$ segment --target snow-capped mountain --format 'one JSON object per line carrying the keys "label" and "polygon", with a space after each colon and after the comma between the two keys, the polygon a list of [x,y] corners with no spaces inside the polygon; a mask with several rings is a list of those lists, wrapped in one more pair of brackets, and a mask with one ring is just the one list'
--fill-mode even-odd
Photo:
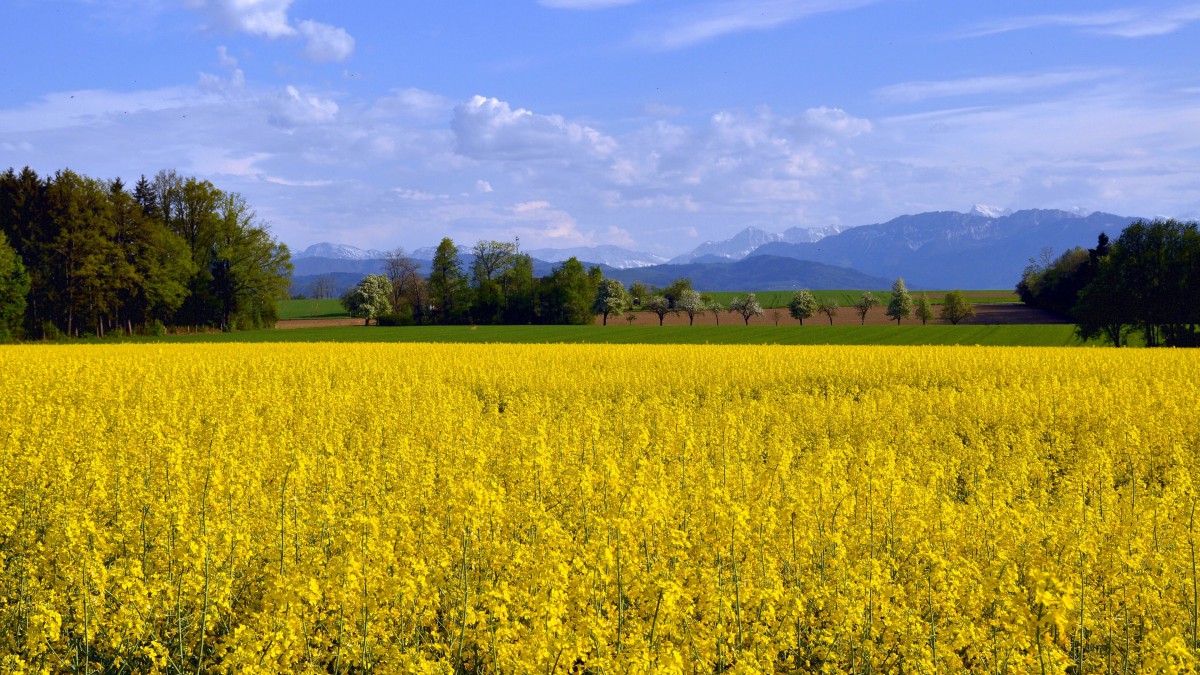
{"label": "snow-capped mountain", "polygon": [[666,263],[667,258],[653,254],[635,251],[611,245],[600,245],[600,246],[566,248],[549,248],[535,249],[524,251],[533,258],[549,262],[561,262],[573,257],[583,262],[602,264],[618,269],[626,269],[644,267]]}
{"label": "snow-capped mountain", "polygon": [[316,258],[328,258],[342,260],[364,260],[381,259],[387,256],[384,252],[372,249],[366,250],[348,245],[323,242],[309,246],[300,252],[292,255],[293,259]]}
{"label": "snow-capped mountain", "polygon": [[1015,285],[1027,261],[1048,246],[1057,254],[1072,247],[1094,245],[1100,231],[1114,238],[1133,220],[1129,217],[1096,212],[1085,215],[1070,211],[1039,209],[1022,210],[1001,215],[984,215],[978,205],[970,212],[932,212],[901,216],[884,223],[855,227],[813,243],[772,242],[757,249],[751,255],[781,256],[857,269],[869,274],[891,278],[902,276],[914,287],[935,288],[1010,288]]}
{"label": "snow-capped mountain", "polygon": [[836,225],[830,225],[823,227],[810,228],[794,227],[788,229],[783,232],[781,241],[788,243],[814,243],[826,237],[839,234],[849,228]]}
{"label": "snow-capped mountain", "polygon": [[1011,215],[1014,212],[1010,209],[1000,207],[981,204],[975,204],[967,214],[977,216],[994,219]]}
{"label": "snow-capped mountain", "polygon": [[746,228],[727,240],[705,242],[691,251],[672,258],[669,263],[682,264],[699,261],[715,262],[722,259],[732,261],[740,260],[756,249],[766,244],[775,242],[792,243],[813,243],[827,236],[838,234],[846,229],[835,225],[820,228],[810,228],[792,227],[781,234],[769,232],[752,226]]}

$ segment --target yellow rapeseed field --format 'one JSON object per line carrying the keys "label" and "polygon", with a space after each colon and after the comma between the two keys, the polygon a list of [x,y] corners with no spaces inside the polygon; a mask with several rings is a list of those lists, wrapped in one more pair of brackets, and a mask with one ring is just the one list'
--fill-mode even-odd
{"label": "yellow rapeseed field", "polygon": [[0,351],[0,672],[750,673],[754,672],[1055,673],[1192,671],[1198,654],[1197,488],[1200,477],[1200,352],[1024,348],[416,345],[274,345],[7,347]]}

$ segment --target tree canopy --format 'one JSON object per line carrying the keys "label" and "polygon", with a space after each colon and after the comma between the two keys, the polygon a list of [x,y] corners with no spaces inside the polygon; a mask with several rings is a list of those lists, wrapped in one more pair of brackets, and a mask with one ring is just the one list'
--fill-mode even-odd
{"label": "tree canopy", "polygon": [[29,275],[30,286],[21,323],[27,337],[39,338],[60,333],[76,336],[86,333],[101,335],[116,328],[131,333],[157,322],[225,329],[271,325],[276,319],[276,300],[285,297],[291,267],[289,250],[275,239],[240,194],[221,191],[210,183],[163,170],[151,180],[142,175],[130,192],[122,180],[100,181],[66,169],[44,178],[27,168],[0,173],[0,227]]}

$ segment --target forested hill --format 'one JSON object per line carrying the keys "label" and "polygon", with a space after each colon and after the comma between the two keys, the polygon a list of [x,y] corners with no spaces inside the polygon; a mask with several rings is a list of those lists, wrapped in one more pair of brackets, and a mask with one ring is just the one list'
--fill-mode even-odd
{"label": "forested hill", "polygon": [[275,321],[276,300],[285,297],[292,268],[288,248],[275,240],[240,194],[220,190],[211,183],[161,170],[152,180],[142,176],[131,189],[121,180],[103,181],[65,170],[43,177],[28,168],[0,173],[0,228],[19,257],[29,281],[23,320],[25,336],[34,338],[146,330],[162,324],[231,328],[269,325]]}

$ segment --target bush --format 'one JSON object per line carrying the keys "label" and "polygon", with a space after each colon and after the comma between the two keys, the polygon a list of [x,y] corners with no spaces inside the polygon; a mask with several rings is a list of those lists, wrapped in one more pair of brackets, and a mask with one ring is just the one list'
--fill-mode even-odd
{"label": "bush", "polygon": [[411,326],[416,324],[411,307],[407,306],[400,311],[388,313],[377,317],[376,321],[376,325],[381,326]]}

